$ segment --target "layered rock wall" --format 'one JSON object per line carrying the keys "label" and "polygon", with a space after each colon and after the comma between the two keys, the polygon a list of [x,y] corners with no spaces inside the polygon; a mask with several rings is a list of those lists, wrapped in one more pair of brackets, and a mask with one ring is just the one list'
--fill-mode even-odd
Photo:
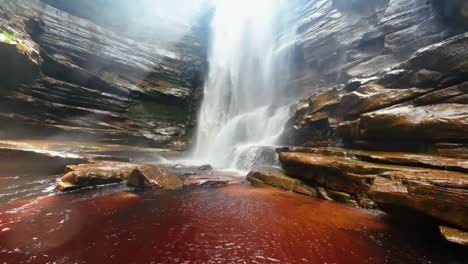
{"label": "layered rock wall", "polygon": [[[195,26],[187,30],[179,39],[168,41],[153,36],[139,39],[114,26],[94,21],[89,17],[81,18],[73,15],[81,15],[79,1],[43,1],[2,0],[0,24],[3,31],[10,32],[14,40],[0,43],[2,77],[0,81],[0,119],[2,124],[0,131],[2,138],[13,139],[42,139],[47,138],[105,142],[123,144],[138,144],[165,147],[184,147],[188,139],[195,111],[197,89],[205,66],[206,46],[204,28]],[[104,8],[103,3],[96,1],[94,8]],[[62,9],[57,9],[47,4],[53,4]],[[174,31],[179,29],[174,25]]]}
{"label": "layered rock wall", "polygon": [[305,93],[308,97],[293,107],[288,129],[282,138],[289,144],[308,144],[314,146],[341,146],[370,149],[427,152],[456,156],[465,154],[468,131],[467,68],[467,36],[468,4],[464,1],[435,1],[407,0],[357,1],[319,0],[306,2],[301,12],[302,19],[298,27],[298,43],[300,70],[292,81],[291,88]]}

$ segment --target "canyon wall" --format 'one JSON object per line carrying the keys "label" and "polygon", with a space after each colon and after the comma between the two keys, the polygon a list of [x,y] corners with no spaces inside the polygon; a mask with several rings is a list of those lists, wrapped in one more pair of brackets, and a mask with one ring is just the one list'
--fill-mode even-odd
{"label": "canyon wall", "polygon": [[370,149],[427,152],[466,157],[466,146],[468,131],[467,89],[464,81],[468,81],[466,60],[468,53],[465,48],[468,41],[467,29],[468,5],[465,1],[384,0],[374,1],[361,0],[357,1],[319,0],[307,1],[301,12],[301,21],[297,28],[298,36],[297,67],[291,88],[306,92],[309,97],[298,103],[292,111],[294,115],[289,124],[288,132],[283,136],[286,142],[292,144],[305,144],[319,146],[343,146]]}
{"label": "canyon wall", "polygon": [[114,19],[126,24],[127,28],[109,22],[111,18],[100,14],[112,14],[117,18],[119,13],[103,11],[116,9],[118,5],[110,5],[104,1],[42,1],[2,0],[0,7],[0,26],[3,32],[0,44],[0,69],[2,73],[0,80],[0,136],[4,139],[44,139],[86,141],[178,148],[185,148],[193,126],[200,85],[206,63],[206,29],[201,17],[194,25],[172,24],[165,31],[177,33],[177,38],[166,39],[159,35],[135,33],[132,29],[139,27],[130,18]]}

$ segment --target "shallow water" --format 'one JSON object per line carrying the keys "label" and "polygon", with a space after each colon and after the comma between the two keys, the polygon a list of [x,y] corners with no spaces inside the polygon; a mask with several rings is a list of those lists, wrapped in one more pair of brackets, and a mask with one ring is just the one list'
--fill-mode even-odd
{"label": "shallow water", "polygon": [[398,227],[390,223],[384,215],[295,194],[268,189],[251,187],[245,183],[225,187],[163,191],[155,191],[132,193],[130,188],[119,186],[91,190],[70,194],[53,195],[29,200],[16,200],[0,207],[0,261],[7,263],[210,263],[466,263],[460,248],[453,248],[431,235],[423,235],[415,229]]}

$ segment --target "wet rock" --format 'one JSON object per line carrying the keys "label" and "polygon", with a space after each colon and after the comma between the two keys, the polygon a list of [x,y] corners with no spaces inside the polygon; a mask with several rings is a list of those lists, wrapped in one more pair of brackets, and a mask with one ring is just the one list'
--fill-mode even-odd
{"label": "wet rock", "polygon": [[[468,83],[464,81],[464,83],[446,88],[434,91],[425,95],[419,97],[414,100],[415,105],[419,106],[426,105],[441,103],[447,103],[452,102],[449,100],[468,94]],[[468,101],[465,101],[465,105],[468,102]]]}
{"label": "wet rock", "polygon": [[355,198],[349,194],[348,193],[331,190],[327,190],[326,192],[328,197],[329,197],[333,200],[341,203],[355,205],[353,206],[359,207],[359,205]]}
{"label": "wet rock", "polygon": [[268,187],[268,186],[290,191],[316,197],[319,195],[317,191],[314,187],[309,186],[300,180],[287,176],[283,170],[275,168],[265,167],[252,170],[247,176],[247,180],[254,185]]}
{"label": "wet rock", "polygon": [[38,149],[17,148],[14,146],[6,145],[2,146],[0,143],[0,167],[3,175],[17,176],[34,175],[54,175],[62,172],[67,165],[74,164],[80,164],[88,161],[84,158],[76,155]]}
{"label": "wet rock", "polygon": [[[4,58],[0,64],[0,69],[4,74],[0,78],[0,121],[4,124],[1,137],[10,139],[25,138],[41,139],[45,137],[60,137],[83,141],[96,141],[117,144],[131,144],[158,147],[175,147],[172,142],[181,142],[186,145],[188,132],[185,126],[196,112],[194,88],[199,85],[198,76],[203,67],[205,46],[202,42],[201,32],[185,28],[186,32],[183,38],[167,40],[154,37],[137,39],[123,32],[122,28],[102,27],[89,20],[74,16],[36,0],[23,1],[19,15],[11,19],[0,17],[0,32],[8,26],[17,38],[17,45],[0,43],[0,57]],[[77,6],[83,6],[84,10],[97,4],[91,1],[84,4],[79,1],[48,1],[56,6],[74,14],[74,10],[89,19]],[[5,64],[8,60],[16,63]],[[9,83],[11,88],[4,88]]]}
{"label": "wet rock", "polygon": [[468,106],[461,104],[437,104],[435,105],[416,106],[410,105],[399,105],[389,108],[362,115],[359,126],[363,138],[374,139],[404,139],[435,140],[452,140],[459,141],[467,139],[468,131]]}
{"label": "wet rock", "polygon": [[415,73],[411,82],[415,87],[429,87],[429,88],[433,87],[437,87],[438,82],[443,78],[443,74],[439,72],[434,71],[430,71],[423,69]]}
{"label": "wet rock", "polygon": [[468,206],[467,202],[468,194],[468,179],[467,174],[453,172],[437,171],[394,171],[382,174],[375,180],[369,193],[371,198],[383,209],[387,207],[411,209],[417,212],[422,213],[439,221],[468,230]]}
{"label": "wet rock", "polygon": [[464,33],[448,39],[439,43],[425,47],[426,48],[421,49],[413,55],[409,62],[412,68],[421,69],[426,69],[432,71],[436,71],[444,73],[457,71],[463,73],[468,71],[468,53],[465,52],[465,48],[468,42],[468,33]]}
{"label": "wet rock", "polygon": [[196,186],[201,187],[215,187],[224,186],[230,184],[237,183],[233,179],[229,177],[215,176],[202,176],[198,175],[194,175],[189,177],[184,180],[184,186],[188,187],[192,187]]}
{"label": "wet rock", "polygon": [[341,98],[344,93],[343,89],[339,87],[333,87],[333,88],[322,91],[315,94],[310,97],[308,106],[309,106],[308,112],[307,114],[309,115],[317,112],[322,109],[331,107],[340,103],[341,102]]}
{"label": "wet rock", "polygon": [[444,226],[440,226],[440,231],[444,238],[449,241],[455,243],[468,247],[468,233],[454,228]]}
{"label": "wet rock", "polygon": [[134,187],[139,187],[155,189],[171,189],[180,188],[183,186],[183,182],[179,178],[173,174],[168,170],[152,165],[140,165],[132,171],[127,180],[127,185]]}
{"label": "wet rock", "polygon": [[467,144],[447,143],[437,143],[433,146],[435,146],[435,152],[439,155],[455,158],[459,158],[468,159],[468,146]]}
{"label": "wet rock", "polygon": [[355,195],[362,195],[368,192],[377,174],[393,169],[388,166],[364,162],[338,157],[325,156],[317,154],[305,153],[298,153],[284,152],[280,154],[280,160],[284,169],[288,175],[307,181],[312,181],[332,189],[349,193]]}
{"label": "wet rock", "polygon": [[464,158],[452,158],[435,155],[417,153],[395,152],[364,151],[362,150],[334,148],[320,148],[298,147],[288,147],[276,150],[279,152],[292,152],[317,154],[325,156],[348,158],[376,163],[384,164],[408,166],[430,168],[462,172],[468,173],[468,161]]}
{"label": "wet rock", "polygon": [[368,209],[377,209],[377,205],[376,204],[372,199],[364,197],[358,197],[357,200],[358,205],[363,208]]}
{"label": "wet rock", "polygon": [[[466,230],[468,229],[468,185],[467,162],[463,159],[448,158],[432,155],[401,153],[388,153],[324,148],[320,149],[301,148],[284,148],[278,150],[283,168],[289,176],[305,181],[310,185],[318,184],[332,191],[326,191],[327,197],[340,200],[357,198],[358,204],[367,207],[373,207],[373,201],[382,209],[393,208],[399,208],[419,213],[443,223]],[[333,198],[334,194],[339,196]]]}
{"label": "wet rock", "polygon": [[357,91],[344,95],[339,106],[337,111],[341,112],[343,115],[354,116],[373,111],[391,106],[411,99],[427,92],[418,88],[400,89],[387,89],[378,85],[373,84],[359,88]]}
{"label": "wet rock", "polygon": [[203,165],[199,167],[198,166],[198,170],[204,171],[208,171],[213,170],[213,167],[211,165],[207,164],[205,165]]}
{"label": "wet rock", "polygon": [[[27,31],[27,21],[16,17],[7,20],[0,17],[0,57],[2,58],[0,62],[0,72],[2,72],[0,79],[0,86],[2,89],[6,87],[13,88],[19,84],[28,84],[34,81],[39,76],[42,63],[42,59],[39,54],[40,47],[32,40]],[[1,14],[5,7],[0,7],[0,12]]]}
{"label": "wet rock", "polygon": [[129,186],[156,189],[171,189],[183,187],[183,182],[168,170],[154,165],[139,164],[119,162],[102,161],[94,163],[66,166],[65,174],[57,185],[57,189],[64,192],[87,187],[111,184],[127,181]]}
{"label": "wet rock", "polygon": [[25,84],[33,82],[39,75],[40,71],[40,62],[38,52],[34,50],[30,51],[27,51],[28,47],[24,46],[24,44],[13,44],[5,43],[0,41],[0,56],[2,59],[0,62],[0,71],[3,73],[0,77],[0,85],[5,86],[11,86],[19,84]]}
{"label": "wet rock", "polygon": [[87,187],[101,185],[117,183],[127,180],[131,174],[136,169],[137,165],[129,163],[109,162],[101,162],[95,163],[66,166],[65,174],[58,183],[56,189],[64,192]]}

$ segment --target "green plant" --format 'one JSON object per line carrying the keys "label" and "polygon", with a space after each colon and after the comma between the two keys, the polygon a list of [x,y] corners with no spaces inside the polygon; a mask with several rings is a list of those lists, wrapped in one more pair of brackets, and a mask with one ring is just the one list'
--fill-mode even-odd
{"label": "green plant", "polygon": [[15,34],[6,29],[3,29],[2,32],[2,34],[6,36],[8,38],[12,40],[16,39],[16,36],[14,35]]}
{"label": "green plant", "polygon": [[13,43],[15,41],[16,37],[12,32],[6,29],[2,29],[1,32],[1,33],[4,37],[3,42],[9,44]]}

